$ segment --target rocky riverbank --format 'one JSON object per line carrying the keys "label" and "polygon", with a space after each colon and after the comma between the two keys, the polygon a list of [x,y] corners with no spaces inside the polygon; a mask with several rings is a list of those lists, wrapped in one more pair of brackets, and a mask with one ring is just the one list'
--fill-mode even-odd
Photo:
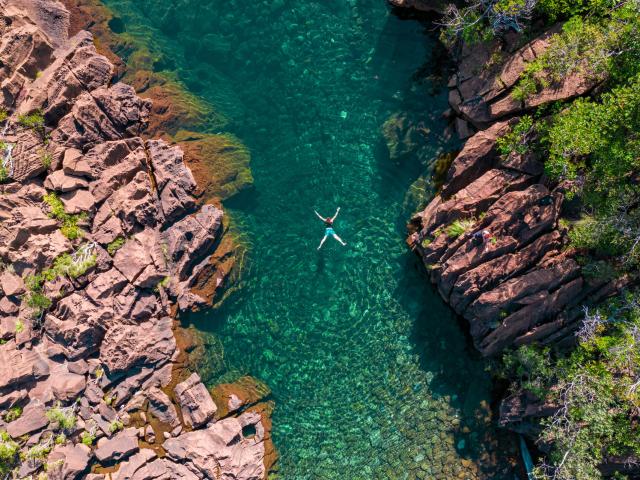
{"label": "rocky riverbank", "polygon": [[[626,276],[612,281],[585,274],[579,262],[579,253],[569,247],[566,224],[562,219],[571,215],[571,203],[565,194],[569,185],[553,183],[544,174],[543,160],[534,154],[502,153],[497,143],[499,138],[510,132],[521,116],[548,105],[586,95],[598,87],[597,81],[574,74],[565,77],[559,82],[546,81],[546,86],[523,101],[513,94],[515,86],[528,64],[543,54],[549,46],[549,37],[561,27],[556,25],[531,40],[512,32],[499,39],[463,45],[455,53],[458,67],[448,82],[451,124],[465,145],[452,162],[441,190],[424,210],[413,216],[408,244],[422,259],[442,298],[467,322],[475,346],[484,357],[496,356],[509,349],[528,344],[570,346],[576,343],[575,334],[583,318],[585,306],[597,305],[630,283]],[[502,407],[501,423],[523,433],[530,433],[525,418],[545,416],[553,411],[528,397],[507,398]],[[437,10],[436,2],[419,2],[422,10]],[[393,5],[415,7],[412,2],[391,1]],[[486,239],[475,242],[473,235],[484,231]]]}
{"label": "rocky riverbank", "polygon": [[[268,391],[230,386],[214,402],[197,374],[184,369],[186,345],[174,320],[176,313],[208,304],[229,273],[221,246],[228,245],[223,210],[203,201],[205,189],[185,163],[185,151],[202,149],[203,135],[161,131],[152,100],[139,97],[130,85],[115,82],[120,64],[98,52],[91,33],[77,29],[67,8],[55,0],[0,0],[0,128],[1,188],[0,297],[0,400],[3,453],[0,472],[25,477],[46,471],[49,478],[215,478],[264,479],[276,456],[269,435],[270,403],[260,403]],[[208,135],[203,145],[212,145],[204,154],[231,149]],[[165,139],[152,139],[150,132]]]}

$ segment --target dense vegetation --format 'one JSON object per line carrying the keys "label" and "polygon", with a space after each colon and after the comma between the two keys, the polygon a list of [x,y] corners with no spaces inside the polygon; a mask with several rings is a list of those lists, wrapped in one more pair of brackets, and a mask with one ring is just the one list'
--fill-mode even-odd
{"label": "dense vegetation", "polygon": [[[570,247],[575,249],[585,275],[609,279],[626,275],[636,278],[640,259],[640,5],[637,0],[477,0],[461,8],[451,7],[444,21],[443,38],[449,43],[482,41],[515,30],[530,38],[557,21],[563,21],[561,30],[551,37],[548,50],[527,65],[511,95],[516,100],[524,102],[543,88],[560,84],[567,76],[576,75],[596,85],[589,94],[572,101],[546,105],[521,117],[509,133],[499,140],[499,149],[504,156],[533,153],[543,160],[548,181],[563,188],[571,205],[561,225],[569,230]],[[640,292],[625,292],[596,311],[586,309],[576,348],[569,351],[524,347],[505,355],[502,367],[515,392],[528,391],[557,409],[554,415],[541,422],[537,446],[548,453],[538,466],[534,475],[539,479],[584,480],[602,478],[600,466],[615,458],[640,463]],[[616,472],[616,478],[626,478],[623,472]]]}

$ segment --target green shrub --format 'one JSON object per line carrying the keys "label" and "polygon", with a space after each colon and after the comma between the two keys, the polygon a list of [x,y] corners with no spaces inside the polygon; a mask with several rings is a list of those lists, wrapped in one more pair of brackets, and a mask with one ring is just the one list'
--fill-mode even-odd
{"label": "green shrub", "polygon": [[71,240],[75,240],[84,236],[83,230],[78,226],[78,222],[86,220],[86,214],[83,213],[75,215],[66,213],[63,203],[54,192],[46,194],[43,198],[44,202],[50,207],[50,217],[54,218],[62,223],[61,229],[61,233]]}
{"label": "green shrub", "polygon": [[534,129],[533,117],[527,115],[520,118],[517,124],[507,133],[497,140],[498,149],[502,155],[509,155],[510,153],[525,154],[531,149],[531,140]]}
{"label": "green shrub", "polygon": [[39,317],[42,313],[50,308],[52,304],[52,300],[45,295],[39,292],[30,292],[26,298],[26,302],[27,306],[34,310],[34,317]]}
{"label": "green shrub", "polygon": [[27,460],[36,461],[44,461],[47,457],[51,450],[51,446],[46,444],[36,444],[27,451],[25,456]]}
{"label": "green shrub", "polygon": [[17,464],[19,460],[19,454],[20,448],[18,444],[14,441],[11,438],[5,431],[0,431],[0,474],[4,475],[8,475]]}
{"label": "green shrub", "polygon": [[522,347],[515,352],[505,355],[504,364],[508,376],[513,379],[515,390],[526,389],[559,408],[553,416],[539,422],[543,430],[538,439],[553,448],[545,461],[552,467],[539,466],[537,479],[588,480],[602,478],[597,466],[606,458],[614,456],[637,456],[640,452],[640,425],[636,422],[640,384],[640,350],[639,346],[640,311],[638,294],[634,292],[622,295],[606,304],[602,310],[594,313],[585,310],[585,317],[577,335],[580,344],[573,351],[561,353],[533,347]]}
{"label": "green shrub", "polygon": [[15,329],[15,333],[18,334],[22,333],[24,330],[24,323],[21,321],[23,320],[18,319],[17,321],[16,319]]}
{"label": "green shrub", "polygon": [[95,440],[95,435],[87,431],[85,431],[81,433],[81,442],[85,445],[91,447],[93,444]]}
{"label": "green shrub", "polygon": [[8,423],[9,423],[19,418],[22,414],[22,408],[18,406],[14,406],[7,411],[4,416],[4,421]]}
{"label": "green shrub", "polygon": [[40,159],[41,163],[45,169],[49,169],[52,163],[53,158],[51,154],[51,153],[44,151],[42,153],[41,151]]}
{"label": "green shrub", "polygon": [[114,433],[118,431],[123,429],[124,427],[123,423],[119,420],[115,419],[117,420],[112,421],[109,426],[109,432]]}
{"label": "green shrub", "polygon": [[465,233],[472,228],[475,224],[475,219],[465,219],[461,220],[456,220],[446,228],[446,233],[449,238],[457,238]]}
{"label": "green shrub", "polygon": [[22,126],[39,132],[43,132],[45,123],[43,114],[40,110],[27,114],[19,115],[18,119],[18,123]]}
{"label": "green shrub", "polygon": [[115,239],[107,245],[107,252],[112,256],[123,246],[126,241],[127,240],[123,237],[118,237]]}
{"label": "green shrub", "polygon": [[70,430],[74,428],[76,424],[77,418],[75,414],[71,408],[62,408],[59,403],[55,406],[50,408],[46,413],[46,415],[50,422],[56,424],[58,430]]}
{"label": "green shrub", "polygon": [[538,0],[536,8],[538,12],[545,16],[549,22],[554,22],[560,19],[569,18],[575,15],[583,15],[587,14],[593,16],[600,16],[605,14],[613,8],[617,2],[614,0]]}
{"label": "green shrub", "polygon": [[8,117],[8,113],[7,110],[1,107],[0,108],[0,123],[5,121]]}
{"label": "green shrub", "polygon": [[54,261],[53,271],[57,273],[57,275],[66,275],[74,279],[83,275],[91,268],[96,265],[97,257],[94,253],[82,261],[74,261],[72,255],[68,253],[65,253],[56,258]]}

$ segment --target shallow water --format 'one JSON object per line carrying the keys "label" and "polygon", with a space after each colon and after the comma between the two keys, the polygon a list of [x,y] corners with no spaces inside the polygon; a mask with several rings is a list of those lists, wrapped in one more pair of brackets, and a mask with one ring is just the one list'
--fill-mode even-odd
{"label": "shallow water", "polygon": [[[424,269],[404,245],[405,223],[416,206],[405,193],[438,153],[451,147],[443,138],[442,111],[447,108],[446,92],[436,81],[443,60],[434,57],[435,43],[426,26],[415,20],[401,20],[390,13],[383,0],[249,2],[213,0],[108,0],[123,21],[117,28],[151,40],[154,48],[165,55],[157,69],[173,69],[192,91],[207,99],[231,119],[230,129],[251,149],[255,188],[227,202],[226,207],[250,246],[241,287],[220,309],[190,317],[197,327],[218,339],[224,350],[223,360],[213,340],[208,365],[202,365],[210,384],[249,373],[270,385],[276,404],[273,420],[273,438],[280,455],[279,473],[282,479],[485,478],[477,467],[488,468],[485,421],[489,382],[482,363],[473,359],[457,321],[429,285]],[[415,138],[415,151],[400,160],[390,160],[380,129],[389,116],[400,113],[425,127]],[[320,253],[316,249],[325,229],[312,210],[330,216],[339,205],[342,209],[334,229],[348,244],[345,248],[329,238]]]}

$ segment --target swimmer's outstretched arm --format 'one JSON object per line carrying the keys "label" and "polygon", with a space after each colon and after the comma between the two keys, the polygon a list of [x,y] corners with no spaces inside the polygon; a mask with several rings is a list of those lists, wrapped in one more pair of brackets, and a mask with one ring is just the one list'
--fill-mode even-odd
{"label": "swimmer's outstretched arm", "polygon": [[320,215],[315,209],[314,211],[315,213],[318,217],[319,218],[323,221],[325,221],[325,218]]}
{"label": "swimmer's outstretched arm", "polygon": [[338,207],[336,212],[332,218],[331,220],[334,221],[337,216],[338,216],[340,209],[340,207]]}

